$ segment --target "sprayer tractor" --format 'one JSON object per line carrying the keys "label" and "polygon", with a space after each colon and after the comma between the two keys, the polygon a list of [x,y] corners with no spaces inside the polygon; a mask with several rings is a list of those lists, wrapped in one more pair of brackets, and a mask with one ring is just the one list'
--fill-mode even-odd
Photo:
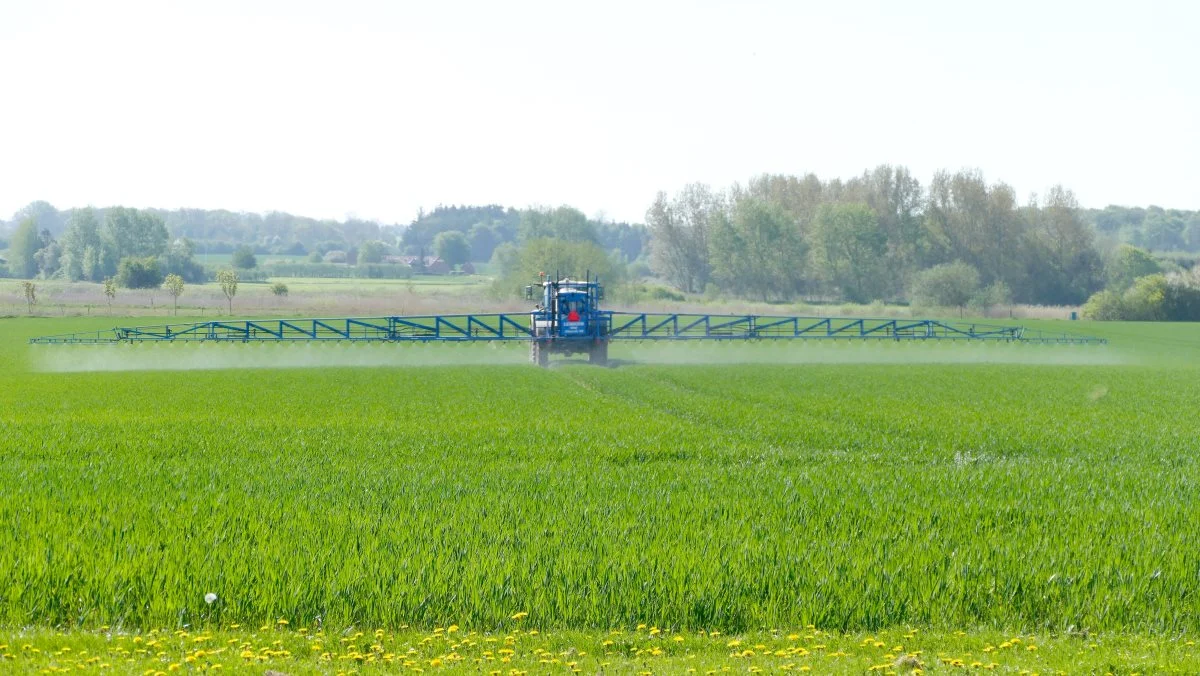
{"label": "sprayer tractor", "polygon": [[282,343],[315,342],[360,342],[468,344],[486,342],[527,342],[532,363],[548,367],[551,355],[587,354],[590,364],[608,364],[610,343],[638,341],[705,341],[710,342],[803,340],[844,343],[859,342],[949,342],[1041,344],[1104,344],[1104,339],[1078,335],[1032,331],[1017,325],[994,325],[911,318],[824,317],[660,312],[628,312],[601,309],[604,288],[589,272],[583,280],[555,276],[525,288],[528,300],[541,299],[529,314],[486,313],[340,318],[233,319],[224,318],[200,322],[114,328],[109,330],[31,338],[33,344],[111,344],[151,342]]}
{"label": "sprayer tractor", "polygon": [[[586,353],[590,364],[607,365],[609,336],[612,325],[613,312],[601,310],[599,304],[603,297],[603,287],[589,277],[583,281],[570,279],[546,280],[543,274],[541,300],[530,315],[531,338],[530,343],[530,360],[540,366],[547,366],[551,354],[572,355]],[[531,285],[525,288],[526,298],[533,301],[537,288]]]}

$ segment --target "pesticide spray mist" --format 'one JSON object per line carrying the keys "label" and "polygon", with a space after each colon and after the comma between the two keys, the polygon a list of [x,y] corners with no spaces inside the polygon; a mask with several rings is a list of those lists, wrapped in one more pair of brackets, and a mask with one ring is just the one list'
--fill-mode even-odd
{"label": "pesticide spray mist", "polygon": [[80,372],[245,369],[285,369],[341,367],[393,367],[516,364],[528,363],[528,348],[523,344],[362,344],[301,342],[252,344],[230,343],[152,343],[68,346],[36,346],[31,361],[33,369],[44,372]]}
{"label": "pesticide spray mist", "polygon": [[614,357],[636,363],[677,364],[1015,364],[1040,365],[1113,365],[1130,363],[1126,357],[1107,346],[979,342],[861,340],[750,341],[713,342],[707,341],[632,344],[612,351]]}
{"label": "pesticide spray mist", "polygon": [[[509,343],[455,344],[237,343],[206,343],[130,344],[34,347],[31,364],[36,371],[61,373],[74,372],[236,369],[284,369],[338,367],[395,367],[529,364],[527,344],[518,341]],[[717,365],[724,364],[1018,364],[1041,365],[1114,365],[1131,363],[1129,358],[1108,346],[1087,346],[973,342],[819,341],[787,341],[673,342],[614,343],[610,349],[611,364],[619,367],[641,364]],[[578,364],[581,360],[554,359],[551,366]]]}

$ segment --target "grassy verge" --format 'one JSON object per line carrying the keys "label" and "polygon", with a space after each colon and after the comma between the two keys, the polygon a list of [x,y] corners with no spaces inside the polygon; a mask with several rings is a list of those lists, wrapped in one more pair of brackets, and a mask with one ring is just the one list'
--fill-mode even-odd
{"label": "grassy verge", "polygon": [[1193,640],[1126,635],[1062,636],[1004,634],[991,631],[931,633],[906,628],[875,633],[839,634],[812,629],[769,631],[727,636],[715,631],[674,632],[647,625],[601,632],[540,632],[515,626],[505,631],[481,632],[453,625],[421,631],[406,626],[394,631],[350,628],[339,632],[277,624],[262,627],[220,631],[186,630],[131,633],[108,630],[61,632],[0,632],[0,667],[7,673],[59,673],[83,671],[142,674],[206,671],[305,674],[428,672],[508,674],[517,673],[750,673],[789,671],[828,674],[881,674],[981,672],[986,673],[1198,673],[1200,655]]}

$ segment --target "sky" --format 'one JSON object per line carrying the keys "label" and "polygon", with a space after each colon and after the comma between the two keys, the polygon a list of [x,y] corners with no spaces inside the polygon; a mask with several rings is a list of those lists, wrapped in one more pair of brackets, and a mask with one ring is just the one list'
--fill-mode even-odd
{"label": "sky", "polygon": [[1129,205],[1200,209],[1200,2],[928,2],[753,2],[579,2],[197,1],[163,2],[2,0],[0,12],[0,219],[39,199],[63,209],[85,205],[278,211],[323,218],[359,217],[400,224],[440,204],[568,205],[607,219],[640,221],[656,194],[698,181],[722,188],[766,172],[847,178],[882,163],[905,165],[926,184],[935,171],[977,167],[989,181],[1005,181],[1025,197],[1059,183],[1075,192],[1083,206]]}

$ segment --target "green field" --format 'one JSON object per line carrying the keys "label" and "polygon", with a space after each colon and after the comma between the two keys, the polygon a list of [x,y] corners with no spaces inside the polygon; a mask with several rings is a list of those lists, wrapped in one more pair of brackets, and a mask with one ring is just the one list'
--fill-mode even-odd
{"label": "green field", "polygon": [[[128,669],[281,664],[290,672],[335,672],[354,666],[484,669],[656,671],[804,667],[820,672],[904,671],[909,652],[929,668],[980,667],[1117,671],[1200,670],[1190,639],[1200,633],[1200,325],[1071,324],[1070,328],[1112,338],[1108,348],[944,346],[814,348],[805,345],[612,352],[622,366],[605,370],[570,363],[544,371],[523,364],[521,348],[216,346],[206,353],[184,346],[30,348],[29,336],[110,327],[111,319],[0,319],[0,644],[15,668],[105,663]],[[136,655],[133,639],[161,640],[166,648]],[[219,642],[229,650],[186,661]]]}

